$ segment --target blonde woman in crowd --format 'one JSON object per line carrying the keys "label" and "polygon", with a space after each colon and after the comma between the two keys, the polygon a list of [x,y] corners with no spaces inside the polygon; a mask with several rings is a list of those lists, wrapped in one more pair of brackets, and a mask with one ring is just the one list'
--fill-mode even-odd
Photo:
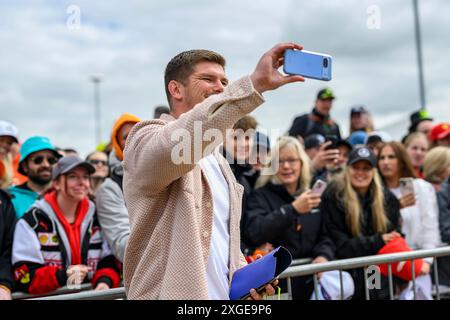
{"label": "blonde woman in crowd", "polygon": [[[322,196],[320,211],[324,214],[325,225],[331,239],[336,244],[336,258],[344,259],[375,255],[389,242],[401,236],[399,232],[399,203],[395,196],[388,190],[384,188],[376,167],[376,158],[373,152],[368,148],[364,146],[353,149],[349,155],[347,165],[342,174],[334,179]],[[364,299],[365,295],[364,278],[364,273],[362,269],[349,270],[355,283],[355,291],[352,299]],[[381,289],[370,290],[370,299],[388,299],[389,294],[387,278],[381,277]]]}
{"label": "blonde woman in crowd", "polygon": [[[277,161],[279,167],[274,174],[261,176],[257,182],[256,189],[248,199],[246,210],[247,219],[246,232],[246,238],[256,246],[271,243],[274,247],[283,246],[290,251],[294,259],[313,257],[313,263],[319,263],[328,261],[334,258],[335,247],[331,240],[324,231],[322,213],[311,211],[320,204],[320,194],[312,192],[309,188],[311,177],[309,159],[298,139],[291,137],[281,137],[272,149],[272,168]],[[292,278],[293,299],[309,299],[313,290],[313,280],[310,276]],[[284,288],[284,283],[279,284]]]}
{"label": "blonde woman in crowd", "polygon": [[429,151],[425,158],[424,163],[424,179],[429,182],[434,186],[436,193],[440,190],[441,185],[450,174],[450,148],[441,146],[436,147]]}

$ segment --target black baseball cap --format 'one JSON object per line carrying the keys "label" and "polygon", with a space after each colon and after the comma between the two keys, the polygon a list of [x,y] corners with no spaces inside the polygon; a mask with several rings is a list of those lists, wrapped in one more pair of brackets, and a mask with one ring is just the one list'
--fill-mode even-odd
{"label": "black baseball cap", "polygon": [[317,95],[317,99],[322,100],[335,99],[335,97],[331,89],[329,88],[324,88],[319,91]]}
{"label": "black baseball cap", "polygon": [[354,149],[353,148],[352,144],[348,141],[344,139],[341,139],[337,141],[336,145],[337,147],[341,146],[345,146],[350,150]]}
{"label": "black baseball cap", "polygon": [[59,175],[67,173],[73,169],[80,166],[85,168],[88,170],[89,174],[93,174],[96,171],[94,167],[89,163],[85,161],[81,158],[75,155],[71,155],[63,157],[54,165],[52,172],[52,179],[56,179]]}
{"label": "black baseball cap", "polygon": [[417,124],[421,122],[426,120],[433,121],[433,118],[429,115],[428,111],[424,109],[421,109],[411,114],[410,117],[411,124]]}
{"label": "black baseball cap", "polygon": [[310,135],[309,135],[305,138],[304,143],[305,149],[309,149],[313,148],[318,147],[324,143],[325,143],[326,140],[324,136],[320,134],[312,134]]}
{"label": "black baseball cap", "polygon": [[359,106],[355,106],[351,108],[351,115],[355,114],[368,113],[368,111],[364,106],[360,105]]}
{"label": "black baseball cap", "polygon": [[361,146],[354,148],[350,153],[348,159],[347,165],[349,166],[359,161],[367,161],[372,167],[376,167],[377,165],[377,160],[375,155],[372,150],[365,146]]}

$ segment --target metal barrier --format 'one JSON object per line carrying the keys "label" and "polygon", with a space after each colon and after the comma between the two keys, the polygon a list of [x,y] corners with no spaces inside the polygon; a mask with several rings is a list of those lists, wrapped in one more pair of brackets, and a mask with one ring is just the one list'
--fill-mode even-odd
{"label": "metal barrier", "polygon": [[57,289],[57,290],[49,292],[45,294],[31,294],[20,292],[14,292],[12,295],[12,299],[15,300],[29,299],[34,298],[50,296],[56,296],[65,295],[71,293],[77,293],[81,291],[88,291],[92,289],[92,285],[88,283],[87,284],[83,284],[79,287],[81,288],[73,289],[66,287],[62,287]]}
{"label": "metal barrier", "polygon": [[311,258],[303,258],[301,259],[296,259],[292,261],[291,266],[291,267],[293,266],[309,264],[314,260]]}
{"label": "metal barrier", "polygon": [[[314,287],[314,293],[316,300],[318,297],[318,282],[317,273],[335,270],[338,270],[340,275],[340,297],[342,300],[344,295],[343,290],[342,271],[350,269],[364,268],[366,300],[370,300],[369,290],[367,284],[367,267],[374,265],[385,264],[389,264],[388,272],[389,290],[390,299],[394,300],[392,271],[391,264],[396,262],[409,260],[412,262],[417,259],[430,257],[434,258],[450,255],[450,246],[426,250],[419,250],[407,252],[363,257],[331,261],[326,263],[302,265],[290,267],[280,275],[280,279],[287,279],[288,287],[288,295],[290,300],[292,296],[291,278],[300,276],[313,275]],[[436,297],[440,301],[440,291],[438,275],[438,267],[436,258],[433,265],[434,269]],[[412,263],[412,279],[414,298],[416,300],[416,292],[414,262]]]}
{"label": "metal barrier", "polygon": [[28,300],[107,300],[126,299],[125,290],[123,286],[119,288],[109,289],[110,290],[97,291],[93,290],[82,292],[70,294],[59,295],[43,297],[35,298]]}
{"label": "metal barrier", "polygon": [[[318,297],[318,280],[317,273],[335,270],[340,271],[340,291],[341,299],[343,299],[343,288],[342,271],[351,269],[362,268],[366,271],[368,266],[383,264],[389,264],[388,274],[390,299],[394,300],[392,271],[391,264],[396,262],[409,260],[413,262],[414,260],[424,258],[431,257],[435,258],[450,255],[450,246],[426,250],[419,250],[408,252],[382,255],[370,256],[348,259],[337,260],[318,264],[309,264],[313,259],[301,259],[293,261],[293,265],[280,275],[279,279],[287,279],[288,291],[288,299],[292,299],[292,295],[291,278],[300,276],[313,275],[314,285],[314,293],[316,300]],[[52,292],[49,296],[30,299],[32,300],[97,300],[126,299],[124,287],[102,291],[88,291],[70,294],[55,295],[56,292]],[[440,289],[438,275],[438,268],[436,258],[434,264],[434,269],[436,298],[440,301]],[[415,272],[414,267],[412,271],[414,300],[416,297]],[[367,273],[365,272],[366,279],[365,283],[366,295],[366,299],[370,300],[369,291],[367,284]]]}

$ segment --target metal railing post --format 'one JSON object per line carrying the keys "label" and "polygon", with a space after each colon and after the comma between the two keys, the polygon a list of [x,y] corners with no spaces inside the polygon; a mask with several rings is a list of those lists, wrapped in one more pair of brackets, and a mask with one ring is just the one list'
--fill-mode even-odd
{"label": "metal railing post", "polygon": [[364,284],[365,290],[366,300],[370,300],[370,295],[368,285],[368,284],[367,267],[364,267]]}
{"label": "metal railing post", "polygon": [[318,300],[318,283],[317,274],[315,273],[313,274],[314,290],[315,300]]}
{"label": "metal railing post", "polygon": [[438,267],[438,262],[436,257],[434,257],[434,264],[433,266],[434,270],[434,274],[435,282],[436,292],[437,300],[440,300],[439,282]]}
{"label": "metal railing post", "polygon": [[389,288],[390,300],[394,300],[393,282],[392,273],[392,264],[389,264],[388,267],[388,274]]}
{"label": "metal railing post", "polygon": [[292,289],[291,277],[288,277],[287,280],[288,296],[288,300],[293,300]]}
{"label": "metal railing post", "polygon": [[412,266],[412,277],[413,291],[413,295],[415,301],[416,299],[416,290],[415,273],[415,268],[414,261],[412,258],[411,262]]}

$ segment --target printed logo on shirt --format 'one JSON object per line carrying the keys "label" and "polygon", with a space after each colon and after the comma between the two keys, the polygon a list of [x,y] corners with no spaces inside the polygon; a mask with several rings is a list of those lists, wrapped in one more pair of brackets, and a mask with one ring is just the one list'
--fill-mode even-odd
{"label": "printed logo on shirt", "polygon": [[47,245],[49,241],[48,242],[49,238],[48,235],[44,234],[42,234],[40,233],[38,237],[39,237],[39,241],[41,245]]}
{"label": "printed logo on shirt", "polygon": [[26,265],[22,265],[14,270],[14,278],[16,282],[20,281],[22,284],[26,284],[30,282],[30,276],[29,269]]}
{"label": "printed logo on shirt", "polygon": [[52,243],[52,244],[57,245],[59,244],[58,236],[57,235],[53,235],[51,239]]}
{"label": "printed logo on shirt", "polygon": [[54,246],[58,245],[58,236],[52,233],[45,233],[39,232],[38,235],[39,241],[42,246]]}

